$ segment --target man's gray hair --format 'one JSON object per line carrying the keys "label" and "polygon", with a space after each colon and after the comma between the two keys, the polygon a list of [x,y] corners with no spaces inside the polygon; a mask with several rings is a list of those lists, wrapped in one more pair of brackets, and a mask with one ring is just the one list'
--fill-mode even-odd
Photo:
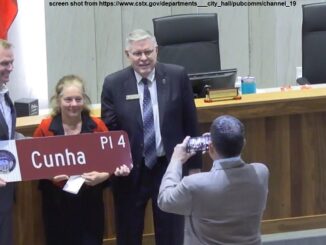
{"label": "man's gray hair", "polygon": [[125,46],[126,50],[129,50],[130,48],[131,43],[135,41],[145,40],[146,39],[150,39],[153,43],[156,48],[157,46],[156,38],[152,34],[152,33],[146,30],[140,29],[136,29],[129,33],[126,39],[126,43]]}

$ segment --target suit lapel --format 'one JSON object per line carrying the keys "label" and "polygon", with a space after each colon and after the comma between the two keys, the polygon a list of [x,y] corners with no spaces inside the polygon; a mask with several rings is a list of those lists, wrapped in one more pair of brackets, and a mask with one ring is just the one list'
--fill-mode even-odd
{"label": "suit lapel", "polygon": [[6,121],[1,111],[0,113],[0,132],[1,130],[0,137],[2,139],[12,139],[14,138],[16,122],[16,115],[14,107],[12,102],[10,98],[8,93],[7,92],[4,96],[6,102],[9,106],[11,110],[12,124],[12,133],[10,137],[8,134],[8,127]]}
{"label": "suit lapel", "polygon": [[0,114],[0,139],[3,140],[9,139],[8,132],[8,128],[4,117],[1,111]]}
{"label": "suit lapel", "polygon": [[9,93],[6,93],[5,95],[5,99],[9,106],[10,106],[11,110],[12,123],[12,127],[11,134],[12,132],[10,139],[13,139],[15,135],[16,123],[16,111],[12,102],[12,101],[9,96]]}
{"label": "suit lapel", "polygon": [[[126,96],[129,95],[133,95],[138,94],[137,83],[133,68],[131,67],[129,67],[128,72],[128,79],[125,80],[123,85],[124,89],[122,90],[125,91],[124,98],[122,99],[126,100]],[[130,114],[135,116],[138,125],[141,129],[143,128],[143,124],[141,115],[140,104],[139,99],[134,99],[130,104]]]}
{"label": "suit lapel", "polygon": [[168,97],[169,97],[168,93],[170,84],[166,76],[166,74],[164,68],[161,64],[157,63],[156,67],[155,68],[155,75],[157,87],[157,95],[159,112],[160,128],[164,127],[163,126],[165,111],[167,103]]}

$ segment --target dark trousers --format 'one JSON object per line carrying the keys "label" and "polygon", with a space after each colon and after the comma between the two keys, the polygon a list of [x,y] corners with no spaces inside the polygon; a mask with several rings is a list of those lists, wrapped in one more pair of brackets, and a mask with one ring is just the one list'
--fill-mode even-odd
{"label": "dark trousers", "polygon": [[42,200],[43,218],[47,245],[102,245],[103,241],[104,223],[104,207],[102,197],[102,188],[99,186],[83,188],[80,191],[78,195],[71,194],[61,190],[62,189],[50,183],[45,183],[47,184],[42,186]]}
{"label": "dark trousers", "polygon": [[162,178],[166,170],[168,163],[165,157],[161,157],[153,168],[154,169],[149,169],[142,163],[139,177],[138,184],[128,188],[128,185],[132,185],[132,182],[124,183],[124,188],[114,188],[114,198],[115,204],[117,243],[119,245],[141,245],[144,225],[144,218],[146,206],[149,200],[152,199],[152,204],[154,224],[156,245],[183,245],[184,223],[184,216],[167,213],[160,210],[157,205],[157,198]]}
{"label": "dark trousers", "polygon": [[0,245],[12,245],[13,243],[13,224],[12,209],[9,210],[4,212],[1,212],[0,215]]}

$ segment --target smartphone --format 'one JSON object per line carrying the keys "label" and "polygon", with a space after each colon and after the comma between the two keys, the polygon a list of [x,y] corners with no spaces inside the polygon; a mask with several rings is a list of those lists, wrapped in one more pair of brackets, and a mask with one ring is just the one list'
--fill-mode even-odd
{"label": "smartphone", "polygon": [[208,150],[208,146],[211,141],[211,138],[209,134],[201,136],[190,138],[186,147],[186,151],[189,152],[201,152],[206,151]]}

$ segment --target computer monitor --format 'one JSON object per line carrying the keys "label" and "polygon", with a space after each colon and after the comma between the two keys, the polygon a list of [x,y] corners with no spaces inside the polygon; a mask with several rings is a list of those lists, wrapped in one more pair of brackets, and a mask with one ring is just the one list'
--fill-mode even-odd
{"label": "computer monitor", "polygon": [[208,85],[211,89],[223,89],[234,88],[235,83],[237,75],[237,69],[235,68],[233,69],[226,69],[214,72],[199,73],[193,74],[188,74],[190,81],[191,81],[194,95],[195,98],[204,98],[206,94],[206,89]]}

